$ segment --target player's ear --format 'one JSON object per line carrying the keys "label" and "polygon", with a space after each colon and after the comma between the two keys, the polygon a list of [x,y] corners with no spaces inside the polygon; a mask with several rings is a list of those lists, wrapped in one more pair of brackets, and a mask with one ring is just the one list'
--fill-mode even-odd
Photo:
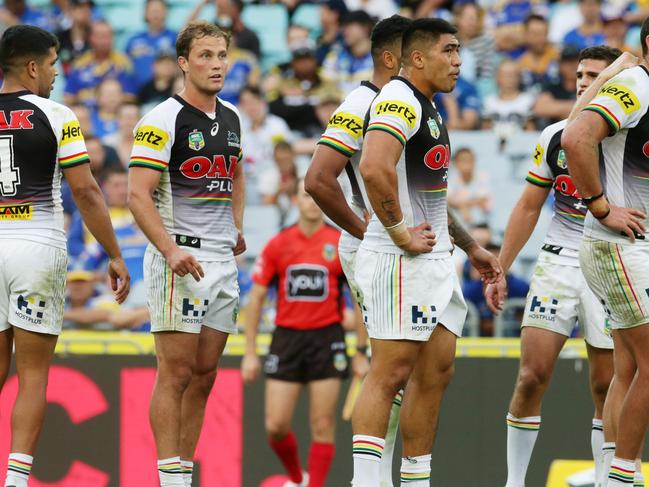
{"label": "player's ear", "polygon": [[413,50],[410,56],[411,63],[415,68],[419,69],[423,69],[424,65],[424,59],[423,52],[419,50]]}
{"label": "player's ear", "polygon": [[189,69],[188,65],[188,61],[185,57],[181,56],[179,56],[177,61],[180,68],[183,72],[185,74],[187,73]]}
{"label": "player's ear", "polygon": [[38,70],[39,64],[36,59],[31,59],[27,61],[26,66],[26,71],[28,76],[32,79],[36,79],[38,76]]}
{"label": "player's ear", "polygon": [[383,52],[383,63],[385,67],[389,70],[393,70],[395,66],[396,62],[396,57],[391,51],[387,50],[386,50],[384,51]]}

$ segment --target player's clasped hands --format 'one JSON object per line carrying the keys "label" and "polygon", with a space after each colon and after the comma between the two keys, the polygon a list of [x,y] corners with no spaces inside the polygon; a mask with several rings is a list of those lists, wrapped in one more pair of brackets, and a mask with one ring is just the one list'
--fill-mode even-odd
{"label": "player's clasped hands", "polygon": [[602,224],[614,231],[628,237],[632,243],[638,238],[644,240],[644,236],[646,229],[642,222],[647,216],[641,211],[636,209],[621,207],[610,205],[610,212],[605,218],[599,219]]}
{"label": "player's clasped hands", "polygon": [[245,353],[242,359],[241,366],[242,381],[243,379],[244,384],[250,384],[256,380],[259,376],[261,371],[261,361],[257,354]]}
{"label": "player's clasped hands", "polygon": [[121,256],[110,260],[108,268],[108,272],[111,283],[111,287],[114,292],[115,300],[121,305],[126,299],[130,290],[130,275],[126,266]]}
{"label": "player's clasped hands", "polygon": [[415,227],[408,228],[411,238],[408,243],[401,245],[401,248],[406,251],[413,254],[430,253],[436,243],[436,237],[432,230],[432,226],[428,223],[423,223]]}
{"label": "player's clasped hands", "polygon": [[508,292],[506,279],[504,278],[492,284],[488,284],[485,289],[484,292],[486,303],[488,307],[494,314],[498,314],[502,309],[507,298]]}
{"label": "player's clasped hands", "polygon": [[174,247],[165,257],[169,266],[173,272],[182,277],[188,274],[191,274],[197,282],[205,275],[202,267],[196,258],[189,253],[184,251],[177,247]]}
{"label": "player's clasped hands", "polygon": [[500,264],[496,256],[482,247],[476,244],[469,251],[467,255],[473,267],[480,273],[481,279],[485,284],[492,284],[502,280],[503,272]]}

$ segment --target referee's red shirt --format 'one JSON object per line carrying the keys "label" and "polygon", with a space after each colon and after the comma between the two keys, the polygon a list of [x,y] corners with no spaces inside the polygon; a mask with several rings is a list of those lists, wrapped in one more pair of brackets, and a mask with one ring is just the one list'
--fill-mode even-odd
{"label": "referee's red shirt", "polygon": [[265,286],[277,285],[277,304],[276,325],[294,329],[315,329],[335,323],[342,323],[342,309],[341,288],[344,281],[344,276],[338,256],[337,248],[340,235],[339,231],[325,224],[310,237],[305,236],[296,224],[282,231],[267,244],[256,263],[252,278],[253,282]]}

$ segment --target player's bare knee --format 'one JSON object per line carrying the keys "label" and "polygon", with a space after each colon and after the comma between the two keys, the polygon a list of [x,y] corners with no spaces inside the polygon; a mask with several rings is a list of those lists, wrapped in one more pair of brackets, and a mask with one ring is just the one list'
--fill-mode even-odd
{"label": "player's bare knee", "polygon": [[518,392],[524,395],[530,395],[538,392],[546,387],[550,379],[550,373],[538,367],[531,367],[525,366],[520,369],[517,384]]}
{"label": "player's bare knee", "polygon": [[280,440],[287,436],[291,432],[291,427],[290,422],[273,418],[266,417],[265,423],[265,427],[267,435],[273,440]]}
{"label": "player's bare knee", "polygon": [[333,415],[325,414],[315,416],[311,420],[311,434],[314,441],[322,442],[323,441],[331,441],[335,427],[335,420]]}
{"label": "player's bare knee", "polygon": [[217,374],[217,370],[206,370],[202,371],[195,371],[192,380],[196,381],[197,387],[201,394],[207,397],[210,393],[213,387]]}
{"label": "player's bare knee", "polygon": [[188,387],[191,381],[193,373],[193,369],[192,364],[185,362],[176,361],[164,363],[164,362],[159,363],[158,370],[158,382],[163,384],[176,390],[183,391]]}

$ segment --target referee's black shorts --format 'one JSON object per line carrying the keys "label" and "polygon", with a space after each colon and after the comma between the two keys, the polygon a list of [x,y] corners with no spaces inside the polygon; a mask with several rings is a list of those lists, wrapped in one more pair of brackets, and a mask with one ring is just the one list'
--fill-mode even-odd
{"label": "referee's black shorts", "polygon": [[272,343],[264,365],[264,371],[267,377],[278,380],[303,383],[330,378],[347,378],[349,374],[349,361],[346,351],[345,334],[341,325],[338,323],[311,330],[299,330],[278,326],[273,333]]}

